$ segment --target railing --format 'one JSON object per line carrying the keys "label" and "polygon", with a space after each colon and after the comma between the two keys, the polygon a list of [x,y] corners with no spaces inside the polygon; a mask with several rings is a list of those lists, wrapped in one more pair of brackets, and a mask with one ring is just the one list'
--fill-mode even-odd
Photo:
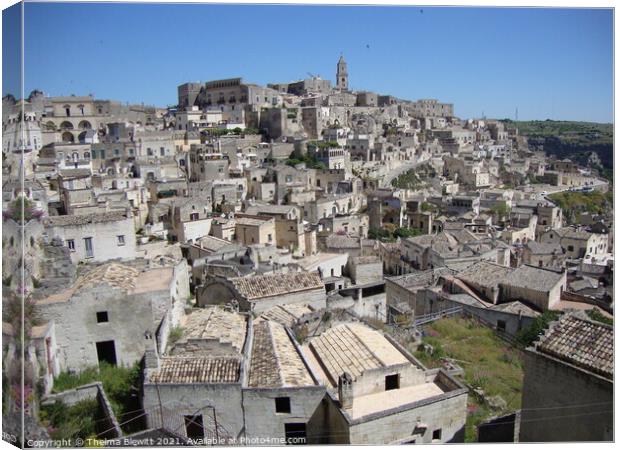
{"label": "railing", "polygon": [[463,312],[463,309],[460,305],[455,307],[449,308],[444,310],[429,314],[416,317],[414,321],[414,326],[418,326],[435,321],[436,320],[453,315],[458,314]]}

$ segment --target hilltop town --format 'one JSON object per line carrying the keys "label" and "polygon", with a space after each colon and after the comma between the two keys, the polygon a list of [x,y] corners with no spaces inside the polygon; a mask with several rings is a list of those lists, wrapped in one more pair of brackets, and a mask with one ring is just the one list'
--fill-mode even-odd
{"label": "hilltop town", "polygon": [[[343,55],[336,63],[335,82],[313,75],[298,81],[258,85],[236,78],[178,85],[178,105],[166,108],[95,99],[92,95],[51,97],[36,89],[25,99],[3,97],[3,409],[5,428],[17,427],[20,408],[27,410],[27,438],[64,440],[94,445],[363,444],[478,442],[600,441],[613,439],[613,200],[610,177],[595,151],[577,161],[548,155],[510,120],[456,117],[454,104],[349,89],[349,69]],[[21,294],[25,297],[25,329],[21,329]],[[25,386],[19,386],[23,350]]]}

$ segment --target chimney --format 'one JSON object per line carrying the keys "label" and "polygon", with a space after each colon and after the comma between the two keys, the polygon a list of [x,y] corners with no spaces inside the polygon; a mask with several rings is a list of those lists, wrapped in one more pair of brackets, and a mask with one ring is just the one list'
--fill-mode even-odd
{"label": "chimney", "polygon": [[353,382],[351,375],[345,372],[338,378],[338,395],[341,406],[344,409],[351,409],[353,402],[352,381]]}

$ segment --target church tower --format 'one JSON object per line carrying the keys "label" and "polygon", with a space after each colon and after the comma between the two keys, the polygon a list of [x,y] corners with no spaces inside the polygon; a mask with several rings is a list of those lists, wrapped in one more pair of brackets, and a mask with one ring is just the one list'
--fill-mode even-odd
{"label": "church tower", "polygon": [[337,64],[336,85],[338,89],[343,90],[348,90],[348,79],[347,64],[344,59],[342,55],[341,55]]}

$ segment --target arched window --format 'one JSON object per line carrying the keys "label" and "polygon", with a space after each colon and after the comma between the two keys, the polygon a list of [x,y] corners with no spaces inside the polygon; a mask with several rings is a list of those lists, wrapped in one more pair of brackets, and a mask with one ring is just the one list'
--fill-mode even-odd
{"label": "arched window", "polygon": [[79,122],[78,127],[80,129],[92,129],[92,126],[90,122],[86,120],[83,120]]}
{"label": "arched window", "polygon": [[65,111],[67,117],[70,117],[70,105],[67,104],[63,106],[63,108]]}
{"label": "arched window", "polygon": [[67,131],[62,134],[62,142],[69,143],[74,143],[74,137],[72,133]]}
{"label": "arched window", "polygon": [[79,134],[78,139],[79,143],[80,143],[84,144],[86,141],[87,132],[85,131],[84,131]]}
{"label": "arched window", "polygon": [[71,130],[74,128],[72,123],[68,121],[65,121],[61,123],[60,128],[63,130]]}

